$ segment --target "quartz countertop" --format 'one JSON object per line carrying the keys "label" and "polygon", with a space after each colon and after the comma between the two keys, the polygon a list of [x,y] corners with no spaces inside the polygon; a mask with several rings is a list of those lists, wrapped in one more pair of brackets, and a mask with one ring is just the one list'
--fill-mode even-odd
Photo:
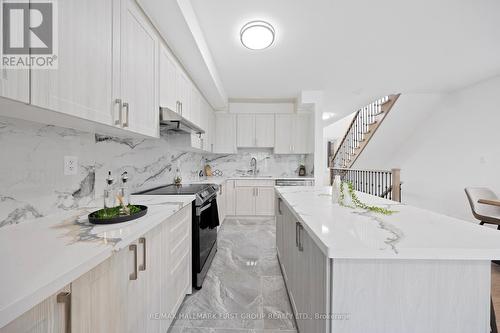
{"label": "quartz countertop", "polygon": [[294,214],[323,252],[330,258],[355,259],[411,259],[434,260],[500,260],[500,231],[429,211],[363,193],[356,192],[362,202],[398,211],[390,216],[341,206],[332,202],[331,187],[300,187],[276,187],[275,191],[291,209]]}
{"label": "quartz countertop", "polygon": [[118,224],[99,226],[88,223],[87,215],[99,208],[93,207],[83,208],[55,215],[43,217],[15,225],[7,226],[0,229],[0,265],[2,273],[0,275],[0,327],[4,326],[34,306],[104,261],[111,256],[114,251],[119,251],[190,203],[196,198],[192,195],[168,196],[132,196],[131,202],[148,206],[148,214],[136,220]]}
{"label": "quartz countertop", "polygon": [[283,180],[314,180],[314,177],[306,176],[301,177],[299,176],[268,176],[264,175],[258,176],[246,176],[237,175],[233,176],[225,176],[219,177],[213,176],[200,179],[192,180],[187,180],[183,183],[190,184],[214,184],[219,185],[228,180],[271,180],[273,181],[278,179]]}

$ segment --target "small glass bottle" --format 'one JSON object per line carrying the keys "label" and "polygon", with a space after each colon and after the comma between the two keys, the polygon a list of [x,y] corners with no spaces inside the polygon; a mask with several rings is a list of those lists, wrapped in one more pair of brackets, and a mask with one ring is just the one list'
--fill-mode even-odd
{"label": "small glass bottle", "polygon": [[116,206],[115,201],[114,189],[113,188],[114,180],[111,175],[111,171],[108,172],[108,176],[106,179],[106,185],[104,191],[104,208],[112,208]]}
{"label": "small glass bottle", "polygon": [[125,207],[129,205],[130,203],[130,193],[127,182],[128,182],[128,174],[126,171],[122,173],[121,178],[121,185],[119,190],[119,194],[122,198],[123,202],[123,204]]}

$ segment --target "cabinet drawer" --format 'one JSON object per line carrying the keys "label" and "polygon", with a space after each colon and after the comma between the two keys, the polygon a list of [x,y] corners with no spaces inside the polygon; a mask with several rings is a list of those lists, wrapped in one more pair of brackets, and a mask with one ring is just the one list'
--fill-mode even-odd
{"label": "cabinet drawer", "polygon": [[238,187],[274,187],[274,180],[268,179],[250,179],[248,180],[235,180],[235,186]]}
{"label": "cabinet drawer", "polygon": [[168,246],[171,253],[176,248],[182,243],[189,240],[190,232],[191,221],[189,219],[185,219],[174,225],[170,228],[169,237],[169,242]]}

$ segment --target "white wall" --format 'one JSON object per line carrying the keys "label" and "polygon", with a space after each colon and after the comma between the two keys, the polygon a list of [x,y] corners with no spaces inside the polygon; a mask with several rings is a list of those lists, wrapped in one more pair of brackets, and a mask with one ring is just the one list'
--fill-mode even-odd
{"label": "white wall", "polygon": [[355,116],[356,112],[353,112],[347,116],[335,122],[324,128],[323,132],[324,142],[324,146],[327,146],[327,141],[336,141],[335,149],[337,149],[341,141],[345,135],[351,123],[354,116]]}
{"label": "white wall", "polygon": [[474,222],[464,191],[465,186],[487,186],[500,195],[500,76],[499,76],[441,96],[440,100],[432,96],[436,103],[428,103],[429,96],[420,96],[424,102],[421,106],[416,97],[414,101],[413,112],[421,112],[427,116],[422,119],[418,119],[407,113],[409,121],[395,115],[403,110],[399,101],[389,115],[356,163],[354,168],[384,168],[401,167],[404,184],[402,192],[403,202]]}

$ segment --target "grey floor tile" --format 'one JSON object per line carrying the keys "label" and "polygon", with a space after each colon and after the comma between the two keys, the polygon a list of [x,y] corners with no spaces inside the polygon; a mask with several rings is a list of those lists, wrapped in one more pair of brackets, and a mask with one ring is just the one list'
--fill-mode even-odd
{"label": "grey floor tile", "polygon": [[218,251],[210,268],[201,290],[186,298],[170,333],[200,332],[205,333],[253,332],[268,333],[283,329],[294,329],[293,321],[283,319],[284,314],[290,312],[290,307],[276,256],[275,241],[275,224],[274,219],[227,219],[219,231],[218,240]]}

